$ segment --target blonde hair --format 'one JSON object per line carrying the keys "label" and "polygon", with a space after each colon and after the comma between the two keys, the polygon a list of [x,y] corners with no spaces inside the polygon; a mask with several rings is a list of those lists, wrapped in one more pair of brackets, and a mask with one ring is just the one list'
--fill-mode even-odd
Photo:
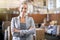
{"label": "blonde hair", "polygon": [[49,23],[54,25],[57,24],[57,21],[54,20]]}
{"label": "blonde hair", "polygon": [[27,3],[25,2],[21,3],[21,4],[19,9],[20,13],[24,4],[27,5],[27,10],[28,8],[28,7]]}
{"label": "blonde hair", "polygon": [[26,4],[27,6],[27,2],[25,1],[21,4]]}

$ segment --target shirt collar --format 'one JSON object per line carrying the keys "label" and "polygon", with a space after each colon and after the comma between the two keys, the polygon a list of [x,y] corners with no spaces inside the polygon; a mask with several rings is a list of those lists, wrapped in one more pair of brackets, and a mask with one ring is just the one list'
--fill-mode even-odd
{"label": "shirt collar", "polygon": [[[18,19],[22,18],[20,17],[22,16],[18,16]],[[24,17],[27,18],[29,16],[27,15]]]}

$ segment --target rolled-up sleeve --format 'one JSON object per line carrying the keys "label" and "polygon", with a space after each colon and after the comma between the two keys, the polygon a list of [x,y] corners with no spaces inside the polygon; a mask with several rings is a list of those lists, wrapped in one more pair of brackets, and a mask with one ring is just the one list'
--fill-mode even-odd
{"label": "rolled-up sleeve", "polygon": [[30,35],[31,34],[35,35],[33,34],[36,34],[35,25],[33,18],[31,18],[30,21],[30,26],[33,28],[29,30],[20,30],[20,33]]}

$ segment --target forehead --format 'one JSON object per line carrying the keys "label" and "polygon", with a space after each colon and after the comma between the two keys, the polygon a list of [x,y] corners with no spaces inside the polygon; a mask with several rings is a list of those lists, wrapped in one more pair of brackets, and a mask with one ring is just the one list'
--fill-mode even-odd
{"label": "forehead", "polygon": [[27,4],[23,4],[19,7],[21,8],[24,7],[22,8],[27,8],[28,7]]}
{"label": "forehead", "polygon": [[26,7],[27,9],[27,4],[23,4],[22,8],[23,7]]}

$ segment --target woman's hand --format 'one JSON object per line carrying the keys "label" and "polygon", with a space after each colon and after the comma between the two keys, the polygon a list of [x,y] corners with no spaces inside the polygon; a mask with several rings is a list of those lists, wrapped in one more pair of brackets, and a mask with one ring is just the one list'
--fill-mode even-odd
{"label": "woman's hand", "polygon": [[19,30],[15,28],[14,27],[13,32],[20,32],[20,30]]}

